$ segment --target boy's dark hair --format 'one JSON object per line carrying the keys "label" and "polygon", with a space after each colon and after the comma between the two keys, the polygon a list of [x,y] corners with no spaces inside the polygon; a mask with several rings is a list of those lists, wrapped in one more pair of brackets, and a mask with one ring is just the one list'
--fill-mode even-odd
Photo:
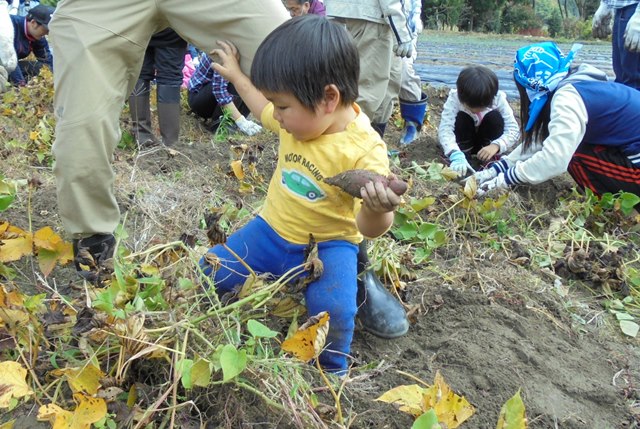
{"label": "boy's dark hair", "polygon": [[494,98],[497,94],[499,87],[498,79],[495,73],[487,67],[481,66],[470,66],[463,69],[458,76],[456,84],[459,100],[470,108],[478,108],[487,107],[491,105]]}
{"label": "boy's dark hair", "polygon": [[350,35],[344,27],[321,16],[306,15],[293,18],[280,25],[268,35],[258,48],[251,67],[251,81],[256,88],[263,91],[293,94],[305,108],[312,110],[323,100],[325,87],[334,83],[340,91],[342,106],[349,106],[358,98],[359,59],[358,52]]}
{"label": "boy's dark hair", "polygon": [[515,80],[516,87],[518,91],[520,99],[520,111],[519,115],[520,119],[520,139],[523,145],[523,149],[528,149],[533,144],[537,142],[539,143],[545,140],[549,135],[548,127],[550,120],[551,102],[553,94],[547,100],[533,126],[529,131],[525,131],[525,127],[529,120],[529,109],[531,103],[528,96],[526,88],[521,84]]}

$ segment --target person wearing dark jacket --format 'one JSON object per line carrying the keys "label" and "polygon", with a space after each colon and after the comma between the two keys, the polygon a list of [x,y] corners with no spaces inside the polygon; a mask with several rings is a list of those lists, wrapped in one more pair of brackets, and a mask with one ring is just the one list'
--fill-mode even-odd
{"label": "person wearing dark jacket", "polygon": [[[14,28],[14,46],[18,60],[18,66],[9,76],[9,80],[13,85],[24,86],[30,78],[39,74],[41,68],[44,64],[53,69],[53,61],[51,52],[47,41],[45,37],[49,32],[48,25],[54,10],[51,6],[39,5],[29,11],[26,17],[13,15],[10,17]],[[32,52],[37,60],[25,60]]]}

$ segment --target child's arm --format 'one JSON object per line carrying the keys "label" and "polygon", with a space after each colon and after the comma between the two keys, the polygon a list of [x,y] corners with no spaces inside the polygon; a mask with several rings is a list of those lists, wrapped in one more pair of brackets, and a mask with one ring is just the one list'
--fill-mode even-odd
{"label": "child's arm", "polygon": [[391,189],[386,187],[382,183],[370,181],[361,189],[361,195],[363,199],[362,208],[358,213],[356,219],[356,223],[359,230],[366,238],[374,238],[380,236],[390,228],[394,218],[394,212],[400,202],[401,197],[395,194]]}
{"label": "child's arm", "polygon": [[256,118],[260,118],[264,109],[269,102],[259,90],[254,87],[249,78],[241,71],[238,59],[238,50],[230,41],[217,41],[221,48],[214,49],[210,52],[210,56],[217,55],[221,62],[213,64],[214,70],[234,85],[237,92]]}

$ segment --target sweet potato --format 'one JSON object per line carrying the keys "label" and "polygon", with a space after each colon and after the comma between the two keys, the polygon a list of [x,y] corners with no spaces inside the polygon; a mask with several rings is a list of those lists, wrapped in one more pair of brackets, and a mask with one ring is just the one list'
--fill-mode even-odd
{"label": "sweet potato", "polygon": [[391,175],[386,177],[372,171],[361,169],[354,169],[345,171],[337,175],[324,179],[325,182],[331,185],[336,186],[354,197],[358,198],[362,197],[360,191],[363,186],[370,181],[382,183],[398,195],[403,195],[406,191],[408,186],[405,182]]}

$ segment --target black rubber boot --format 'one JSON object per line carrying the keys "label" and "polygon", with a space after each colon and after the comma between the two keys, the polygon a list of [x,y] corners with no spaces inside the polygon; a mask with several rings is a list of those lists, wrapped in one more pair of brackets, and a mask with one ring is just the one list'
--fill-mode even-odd
{"label": "black rubber boot", "polygon": [[358,307],[357,318],[365,330],[379,337],[390,339],[399,337],[407,333],[410,326],[403,306],[383,285],[369,266],[369,262],[367,254],[366,239],[359,245],[358,264],[358,279],[357,302]]}
{"label": "black rubber boot", "polygon": [[[95,234],[91,236],[81,239],[73,239],[73,245],[74,265],[79,275],[84,278],[90,281],[94,281],[99,279],[101,274],[105,274],[109,267],[105,267],[105,262],[113,257],[116,243],[115,237],[111,234]],[[80,265],[82,265],[88,267],[87,271]]]}
{"label": "black rubber boot", "polygon": [[371,125],[375,131],[379,134],[381,138],[384,136],[385,131],[387,124],[385,123],[371,123]]}
{"label": "black rubber boot", "polygon": [[133,91],[129,98],[129,105],[132,121],[132,132],[137,143],[141,147],[148,147],[157,144],[156,139],[152,131],[150,104],[150,82],[140,79],[136,83]]}
{"label": "black rubber boot", "polygon": [[157,110],[159,126],[162,139],[162,144],[168,147],[176,145],[178,143],[180,127],[180,86],[158,85],[157,90],[158,97]]}

